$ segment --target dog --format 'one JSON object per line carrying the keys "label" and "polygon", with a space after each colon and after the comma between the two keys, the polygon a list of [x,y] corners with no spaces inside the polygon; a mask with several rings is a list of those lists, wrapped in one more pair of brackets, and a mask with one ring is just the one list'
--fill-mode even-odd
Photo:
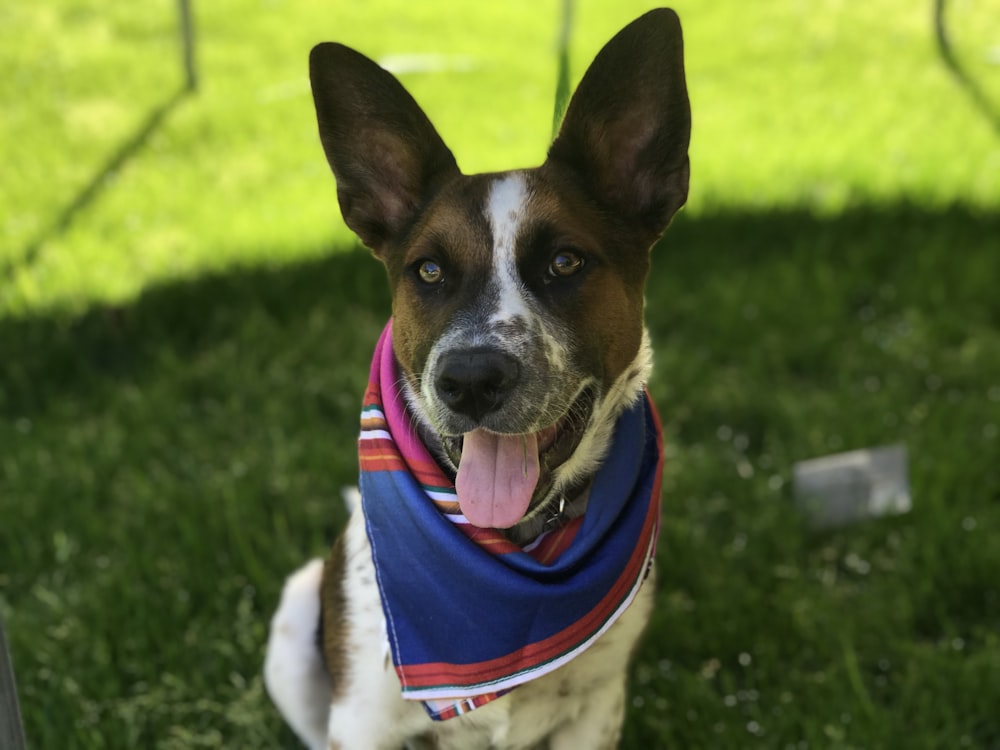
{"label": "dog", "polygon": [[625,714],[627,664],[651,612],[662,455],[659,423],[645,387],[653,361],[642,314],[652,248],[688,197],[690,118],[679,19],[670,9],[658,9],[626,25],[597,55],[574,93],[544,163],[538,168],[466,176],[420,107],[392,75],[358,52],[336,43],[320,43],[310,54],[310,74],[322,145],[335,178],[344,221],[388,269],[393,315],[378,343],[362,411],[360,500],[326,561],[314,560],[288,578],[271,625],[264,671],[268,692],[298,737],[310,748],[609,748],[617,746]]}

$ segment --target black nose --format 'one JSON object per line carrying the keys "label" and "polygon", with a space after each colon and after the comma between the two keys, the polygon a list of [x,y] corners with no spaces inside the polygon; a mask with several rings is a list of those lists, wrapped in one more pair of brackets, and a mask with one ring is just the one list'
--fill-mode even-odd
{"label": "black nose", "polygon": [[507,354],[489,349],[468,349],[445,353],[439,361],[434,383],[439,397],[448,407],[477,421],[486,415],[502,406],[519,379],[520,367],[516,359]]}

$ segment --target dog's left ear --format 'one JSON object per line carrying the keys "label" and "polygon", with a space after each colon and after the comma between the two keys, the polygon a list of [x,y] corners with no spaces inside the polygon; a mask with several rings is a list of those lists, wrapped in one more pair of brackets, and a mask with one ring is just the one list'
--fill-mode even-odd
{"label": "dog's left ear", "polygon": [[550,149],[547,160],[570,168],[582,177],[600,203],[633,223],[653,240],[660,235],[687,198],[689,178],[690,107],[685,84],[682,35],[679,19],[671,9],[652,10],[625,27],[603,47],[585,74],[570,103],[558,135]]}
{"label": "dog's left ear", "polygon": [[346,224],[385,262],[389,248],[410,226],[421,209],[446,182],[459,174],[455,159],[425,114],[396,78],[367,57],[341,44],[323,43],[315,46],[310,55],[310,76],[322,145],[336,178],[338,198]]}

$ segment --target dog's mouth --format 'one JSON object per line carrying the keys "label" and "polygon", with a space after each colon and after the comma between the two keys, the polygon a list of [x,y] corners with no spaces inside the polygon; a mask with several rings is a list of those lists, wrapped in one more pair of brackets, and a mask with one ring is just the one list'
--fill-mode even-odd
{"label": "dog's mouth", "polygon": [[594,391],[588,387],[575,400],[561,418],[551,425],[533,433],[498,433],[479,428],[460,436],[443,438],[442,444],[450,460],[457,468],[455,484],[461,512],[471,524],[484,528],[509,528],[515,525],[534,507],[546,500],[553,486],[554,472],[572,456],[580,442],[589,422],[594,403]]}

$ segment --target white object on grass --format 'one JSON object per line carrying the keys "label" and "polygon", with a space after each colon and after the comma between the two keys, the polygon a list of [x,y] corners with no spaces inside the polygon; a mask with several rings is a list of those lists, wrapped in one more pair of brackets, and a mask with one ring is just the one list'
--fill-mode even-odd
{"label": "white object on grass", "polygon": [[891,445],[836,454],[799,462],[793,466],[793,481],[796,503],[816,528],[830,528],[866,519],[907,513],[912,507],[908,476],[908,459],[905,445]]}

